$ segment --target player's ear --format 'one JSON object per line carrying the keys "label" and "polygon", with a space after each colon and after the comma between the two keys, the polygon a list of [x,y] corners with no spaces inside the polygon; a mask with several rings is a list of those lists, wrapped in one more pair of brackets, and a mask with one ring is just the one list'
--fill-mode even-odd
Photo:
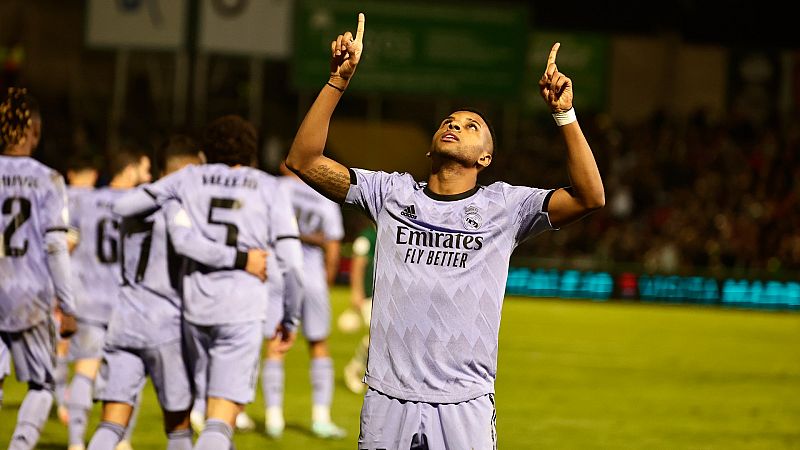
{"label": "player's ear", "polygon": [[477,163],[479,167],[479,169],[484,169],[490,165],[492,160],[492,154],[488,152],[484,152],[478,160]]}
{"label": "player's ear", "polygon": [[204,152],[199,150],[198,155],[200,162],[200,164],[206,164],[207,162],[207,158]]}

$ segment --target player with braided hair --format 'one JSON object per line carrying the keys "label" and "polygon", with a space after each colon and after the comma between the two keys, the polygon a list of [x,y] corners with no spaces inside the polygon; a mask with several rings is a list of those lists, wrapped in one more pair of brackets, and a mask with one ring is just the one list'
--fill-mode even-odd
{"label": "player with braided hair", "polygon": [[25,89],[9,88],[7,97],[0,105],[0,227],[0,336],[0,388],[4,377],[10,373],[10,358],[14,359],[17,380],[28,383],[28,391],[19,409],[17,425],[10,440],[9,449],[33,449],[52,406],[54,385],[55,327],[53,316],[53,298],[57,299],[60,319],[60,334],[65,337],[75,333],[75,304],[70,283],[70,264],[67,247],[68,214],[64,181],[60,174],[30,157],[38,144],[41,133],[41,120],[37,104]]}

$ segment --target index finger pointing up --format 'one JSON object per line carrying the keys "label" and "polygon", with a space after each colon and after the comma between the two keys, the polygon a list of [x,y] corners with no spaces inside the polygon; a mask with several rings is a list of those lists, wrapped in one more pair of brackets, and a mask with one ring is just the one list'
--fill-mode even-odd
{"label": "index finger pointing up", "polygon": [[560,47],[560,43],[556,42],[551,49],[549,54],[546,68],[545,75],[552,74],[550,71],[551,66],[555,66],[557,53]]}
{"label": "index finger pointing up", "polygon": [[357,33],[356,31],[355,41],[357,42],[361,42],[363,38],[365,21],[365,16],[363,13],[359,13],[358,18]]}

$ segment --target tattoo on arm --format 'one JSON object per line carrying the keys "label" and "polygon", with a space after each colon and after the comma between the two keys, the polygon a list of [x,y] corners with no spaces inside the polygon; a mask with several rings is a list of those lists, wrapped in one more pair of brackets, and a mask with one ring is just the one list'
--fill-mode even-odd
{"label": "tattoo on arm", "polygon": [[320,165],[302,173],[300,177],[313,188],[333,201],[342,204],[344,201],[350,186],[350,178],[349,173],[343,173],[332,168],[326,165]]}

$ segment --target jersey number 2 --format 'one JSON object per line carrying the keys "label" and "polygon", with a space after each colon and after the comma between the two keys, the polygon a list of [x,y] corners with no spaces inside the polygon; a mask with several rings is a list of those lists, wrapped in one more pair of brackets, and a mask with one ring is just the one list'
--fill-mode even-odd
{"label": "jersey number 2", "polygon": [[17,212],[3,231],[3,241],[0,247],[0,258],[7,256],[14,258],[24,256],[28,251],[28,242],[27,238],[21,247],[11,247],[11,239],[18,228],[22,226],[31,216],[31,201],[26,198],[18,197],[9,197],[3,203],[3,216],[11,215],[15,202],[19,203],[19,212]]}
{"label": "jersey number 2", "polygon": [[30,217],[31,213],[31,203],[28,199],[20,197],[9,197],[2,203],[2,213],[4,216],[12,213],[14,203],[17,202],[19,205],[19,211],[13,217],[10,222],[3,231],[2,240],[2,245],[0,245],[0,257],[20,257],[26,254],[28,247],[28,242],[26,239],[21,247],[11,247],[11,240],[17,229],[21,227]]}

